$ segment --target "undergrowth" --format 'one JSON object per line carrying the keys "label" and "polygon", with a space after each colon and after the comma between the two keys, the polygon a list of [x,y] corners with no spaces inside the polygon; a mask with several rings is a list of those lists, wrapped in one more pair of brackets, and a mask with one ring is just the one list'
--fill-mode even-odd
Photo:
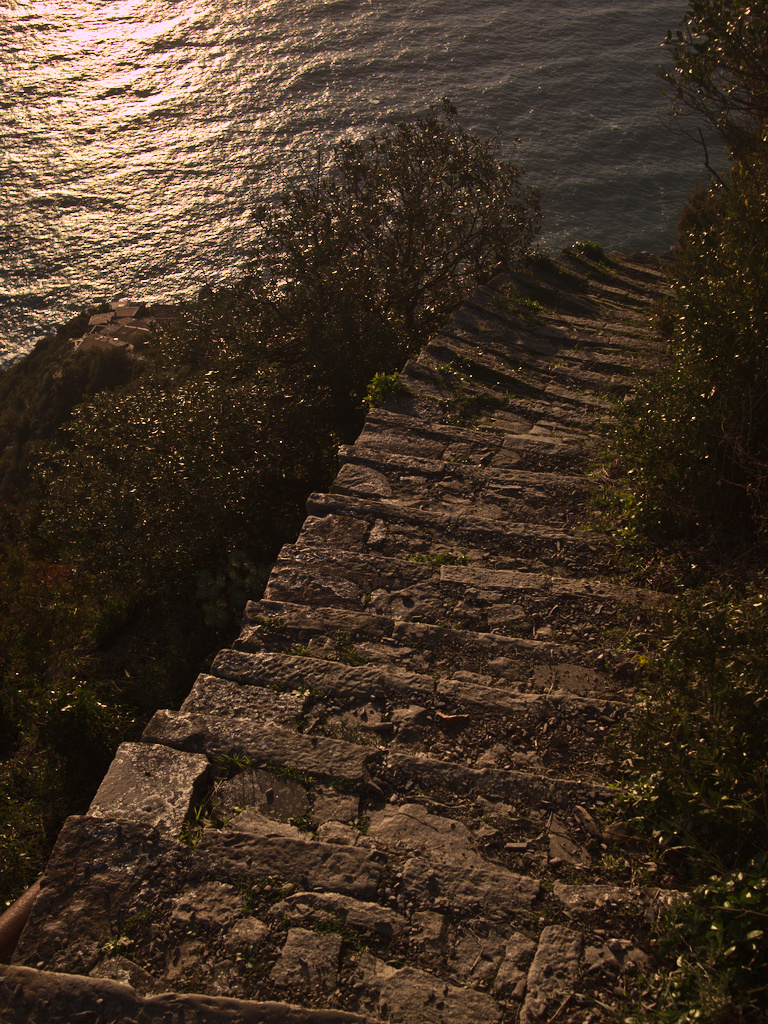
{"label": "undergrowth", "polygon": [[672,871],[685,895],[664,912],[658,926],[659,969],[635,1019],[639,1022],[741,1024],[764,1021],[768,1012],[768,648],[768,365],[765,320],[768,240],[763,170],[740,162],[727,184],[695,192],[684,212],[671,279],[673,291],[660,308],[656,327],[669,344],[668,359],[623,408],[606,475],[614,480],[609,497],[601,499],[624,556],[625,568],[636,581],[672,594],[670,607],[640,640],[646,651],[636,705],[618,741],[616,756],[623,771],[628,813],[638,834],[654,846],[656,858]]}

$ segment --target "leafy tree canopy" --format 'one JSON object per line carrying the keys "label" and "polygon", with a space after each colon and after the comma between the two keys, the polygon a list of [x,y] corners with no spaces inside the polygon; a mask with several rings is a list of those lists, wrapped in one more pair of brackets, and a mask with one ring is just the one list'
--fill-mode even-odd
{"label": "leafy tree canopy", "polygon": [[739,159],[758,150],[764,150],[768,142],[768,10],[765,0],[752,3],[741,0],[692,0],[678,30],[668,32],[666,42],[674,57],[675,68],[662,70],[662,75],[673,87],[674,111],[677,115],[686,109],[700,116],[719,133],[733,155]]}
{"label": "leafy tree canopy", "polygon": [[261,278],[270,282],[260,290],[288,322],[324,313],[332,304],[351,305],[392,324],[397,335],[415,343],[425,331],[437,329],[473,283],[488,276],[497,265],[516,266],[529,249],[538,231],[540,216],[537,191],[524,185],[520,170],[510,162],[499,158],[499,137],[483,139],[464,130],[453,105],[445,99],[424,117],[394,125],[361,141],[346,140],[337,145],[325,167],[319,162],[305,181],[288,191],[272,206],[261,206],[257,212],[263,231]]}

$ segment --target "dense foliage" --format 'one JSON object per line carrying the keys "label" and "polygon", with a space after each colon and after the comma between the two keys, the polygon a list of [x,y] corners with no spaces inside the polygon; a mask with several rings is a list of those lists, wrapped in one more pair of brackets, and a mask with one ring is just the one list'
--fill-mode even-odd
{"label": "dense foliage", "polygon": [[685,538],[730,554],[737,548],[765,547],[768,522],[768,319],[768,206],[763,165],[733,167],[728,187],[714,185],[710,191],[699,190],[692,196],[681,222],[679,243],[672,278],[674,294],[664,307],[662,323],[669,331],[671,359],[628,407],[627,425],[622,441],[627,458],[634,468],[634,525],[658,541]]}
{"label": "dense foliage", "polygon": [[353,313],[388,325],[398,339],[411,344],[443,324],[447,311],[457,304],[473,284],[489,275],[497,265],[514,266],[529,249],[538,228],[538,203],[535,191],[523,186],[520,171],[509,162],[499,160],[499,139],[481,139],[463,131],[452,105],[446,100],[421,120],[396,125],[393,130],[358,141],[346,140],[337,146],[327,166],[319,168],[275,206],[259,208],[264,234],[267,283],[260,296],[271,301],[282,319],[289,325],[304,321],[322,322],[332,308],[344,322]]}
{"label": "dense foliage", "polygon": [[765,127],[768,122],[768,37],[765,2],[747,3],[742,0],[691,0],[678,30],[668,32],[666,43],[674,58],[674,67],[664,69],[663,76],[673,88],[673,115],[692,113],[716,131],[737,161],[766,147]]}
{"label": "dense foliage", "polygon": [[675,88],[676,109],[696,112],[718,131],[730,158],[729,171],[693,193],[683,213],[670,281],[672,292],[660,311],[659,326],[669,342],[668,359],[627,408],[617,445],[627,473],[620,491],[620,525],[645,579],[674,584],[685,592],[658,627],[654,650],[645,665],[645,689],[621,751],[637,827],[693,891],[662,921],[661,972],[649,1021],[761,1022],[768,1011],[768,787],[768,605],[765,574],[768,533],[768,16],[765,2],[750,5],[736,0],[692,0],[679,31],[668,38],[676,63],[665,75]]}
{"label": "dense foliage", "polygon": [[333,475],[337,442],[357,436],[369,382],[371,401],[399,385],[393,375],[474,284],[501,263],[514,266],[531,246],[540,219],[536,194],[523,186],[518,169],[499,157],[498,139],[479,139],[462,129],[453,107],[447,101],[426,115],[357,142],[344,141],[301,183],[257,213],[263,230],[261,251],[249,277],[232,288],[204,292],[142,362],[117,353],[90,353],[67,359],[64,343],[88,322],[78,322],[0,376],[0,484],[4,499],[0,535],[0,806],[3,814],[0,895],[9,899],[38,874],[65,814],[85,810],[119,740],[135,738],[154,709],[178,702],[207,658],[234,635],[247,596],[257,597],[281,544],[296,538],[308,492],[327,486]]}

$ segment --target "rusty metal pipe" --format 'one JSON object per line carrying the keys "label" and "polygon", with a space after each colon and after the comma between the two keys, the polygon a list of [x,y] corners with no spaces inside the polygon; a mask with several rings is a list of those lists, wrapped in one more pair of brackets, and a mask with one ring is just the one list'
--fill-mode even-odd
{"label": "rusty metal pipe", "polygon": [[0,917],[0,963],[8,963],[15,949],[23,929],[30,915],[34,903],[40,891],[40,878],[20,896]]}

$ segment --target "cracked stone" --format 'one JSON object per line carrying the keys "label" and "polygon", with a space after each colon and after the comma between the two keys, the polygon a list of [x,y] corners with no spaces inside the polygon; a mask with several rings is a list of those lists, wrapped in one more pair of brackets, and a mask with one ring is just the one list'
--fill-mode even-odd
{"label": "cracked stone", "polygon": [[327,995],[335,990],[338,984],[338,973],[342,944],[341,936],[334,934],[319,934],[304,928],[291,928],[279,959],[271,971],[270,978],[277,987],[290,989],[291,997],[302,996],[306,997],[319,992]]}
{"label": "cracked stone", "polygon": [[536,948],[536,943],[520,932],[514,932],[507,941],[504,957],[495,978],[493,992],[500,996],[510,995],[526,980],[527,972],[524,968],[533,956]]}
{"label": "cracked stone", "polygon": [[519,1018],[520,1024],[539,1024],[549,1020],[573,991],[579,972],[579,965],[582,949],[582,934],[561,926],[554,925],[543,928],[535,956],[527,977],[527,993]]}
{"label": "cracked stone", "polygon": [[465,988],[447,984],[439,978],[411,967],[396,969],[366,954],[360,963],[366,988],[377,997],[377,1011],[383,1017],[392,1021],[406,1021],[410,1024],[496,1024],[501,1018],[500,1010],[492,996]]}

